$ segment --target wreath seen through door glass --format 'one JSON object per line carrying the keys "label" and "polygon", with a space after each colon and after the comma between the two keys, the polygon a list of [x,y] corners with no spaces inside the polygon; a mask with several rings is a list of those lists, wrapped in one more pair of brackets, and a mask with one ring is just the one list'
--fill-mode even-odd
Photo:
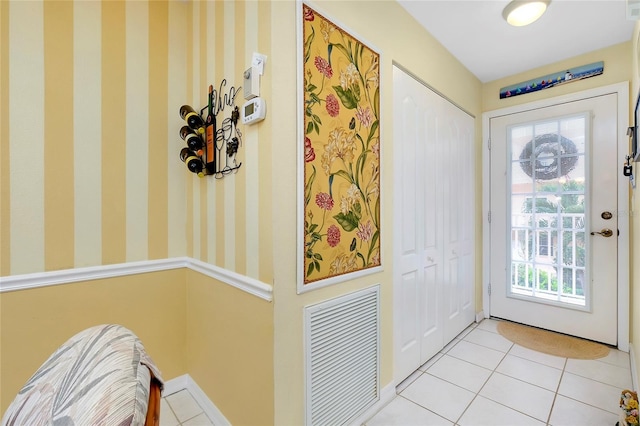
{"label": "wreath seen through door glass", "polygon": [[525,173],[536,180],[550,180],[566,175],[574,169],[578,160],[577,153],[577,148],[573,141],[557,134],[543,134],[536,137],[526,144],[519,157],[521,167]]}

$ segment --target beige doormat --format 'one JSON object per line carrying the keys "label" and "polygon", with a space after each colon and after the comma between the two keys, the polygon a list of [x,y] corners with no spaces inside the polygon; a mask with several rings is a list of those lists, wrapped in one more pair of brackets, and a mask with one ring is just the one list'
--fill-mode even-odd
{"label": "beige doormat", "polygon": [[498,332],[504,337],[513,342],[521,346],[540,352],[556,356],[577,359],[596,359],[604,357],[609,354],[609,348],[602,344],[558,333],[506,321],[500,321],[497,327]]}

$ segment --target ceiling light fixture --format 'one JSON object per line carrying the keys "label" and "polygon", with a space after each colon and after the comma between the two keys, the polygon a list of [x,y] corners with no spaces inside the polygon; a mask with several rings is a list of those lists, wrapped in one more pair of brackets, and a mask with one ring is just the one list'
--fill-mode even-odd
{"label": "ceiling light fixture", "polygon": [[550,0],[513,0],[507,5],[503,11],[503,17],[511,26],[524,26],[530,24],[540,18],[546,10]]}

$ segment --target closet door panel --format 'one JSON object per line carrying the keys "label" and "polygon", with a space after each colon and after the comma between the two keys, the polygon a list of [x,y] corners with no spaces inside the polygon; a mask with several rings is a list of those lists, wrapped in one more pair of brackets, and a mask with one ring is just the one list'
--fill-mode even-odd
{"label": "closet door panel", "polygon": [[[404,379],[445,346],[455,335],[448,337],[466,321],[468,306],[473,310],[473,287],[466,287],[472,251],[468,252],[466,240],[470,234],[465,220],[472,215],[472,205],[460,198],[473,194],[472,188],[464,188],[473,172],[458,173],[456,167],[469,142],[465,137],[467,123],[463,117],[469,118],[473,129],[473,119],[446,100],[404,72],[394,66],[394,138],[393,142],[394,164],[394,271],[394,317],[396,337],[396,378]],[[462,328],[473,321],[473,316]],[[462,290],[470,294],[458,294]]]}
{"label": "closet door panel", "polygon": [[442,183],[440,154],[441,150],[438,131],[440,118],[440,106],[438,102],[439,97],[422,86],[422,90],[418,92],[422,101],[421,108],[421,121],[424,125],[423,132],[415,141],[417,154],[414,160],[419,172],[415,185],[417,189],[418,197],[422,202],[420,214],[417,218],[418,222],[422,224],[422,256],[424,264],[424,292],[420,306],[422,310],[421,342],[421,363],[425,362],[443,348],[442,317],[442,291],[443,269],[442,265],[443,253],[443,246]]}
{"label": "closet door panel", "polygon": [[400,185],[396,185],[394,195],[402,208],[398,210],[398,218],[396,229],[398,233],[395,237],[396,262],[399,269],[395,285],[400,287],[396,294],[395,330],[396,334],[396,374],[400,377],[407,377],[421,365],[422,353],[422,345],[423,309],[421,305],[424,297],[424,258],[423,225],[420,220],[422,216],[422,194],[415,183],[420,178],[421,172],[416,161],[419,147],[415,142],[424,132],[424,124],[421,119],[421,107],[407,90],[402,95],[395,98],[394,108],[399,114],[396,140],[398,140],[397,161],[405,166],[397,169]]}
{"label": "closet door panel", "polygon": [[473,137],[473,118],[447,101],[443,100],[443,161],[445,168],[443,175],[445,194],[444,230],[445,234],[444,250],[446,257],[447,267],[444,278],[444,290],[449,310],[443,325],[445,342],[454,338],[475,319],[474,290],[475,269],[472,262],[473,242],[474,201],[473,180]]}

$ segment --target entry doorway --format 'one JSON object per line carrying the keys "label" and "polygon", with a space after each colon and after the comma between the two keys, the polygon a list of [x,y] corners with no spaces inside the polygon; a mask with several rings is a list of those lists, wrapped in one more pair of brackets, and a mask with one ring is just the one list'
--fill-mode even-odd
{"label": "entry doorway", "polygon": [[629,247],[628,198],[629,179],[622,175],[621,165],[628,151],[627,127],[628,93],[625,83],[484,114],[486,141],[484,201],[486,213],[484,251],[485,277],[484,308],[488,315],[617,346],[624,351],[628,346],[628,251]]}

